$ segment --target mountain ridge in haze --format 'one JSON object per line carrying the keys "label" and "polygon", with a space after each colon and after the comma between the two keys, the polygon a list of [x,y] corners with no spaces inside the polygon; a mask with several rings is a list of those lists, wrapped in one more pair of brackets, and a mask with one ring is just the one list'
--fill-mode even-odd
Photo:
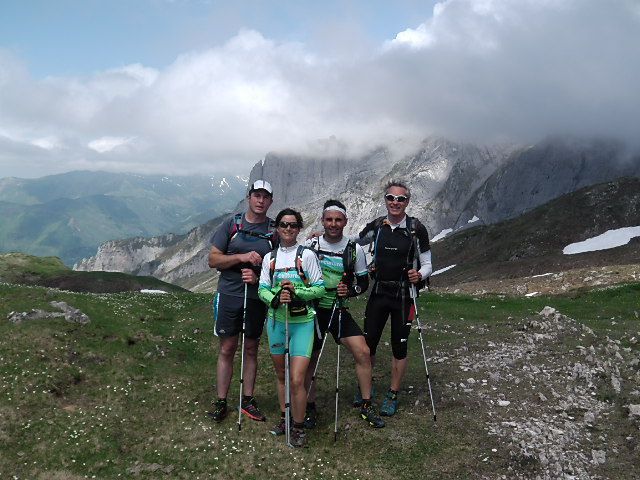
{"label": "mountain ridge in haze", "polygon": [[[532,147],[525,148],[513,145],[491,147],[452,142],[442,138],[428,138],[415,153],[395,161],[385,149],[376,149],[358,161],[348,161],[344,159],[302,159],[289,155],[269,154],[251,170],[250,181],[260,178],[269,179],[274,187],[274,203],[270,211],[272,218],[282,207],[291,206],[301,211],[305,220],[306,229],[301,235],[318,228],[322,203],[329,198],[339,198],[347,205],[349,217],[346,234],[356,234],[364,224],[385,212],[382,191],[385,183],[391,178],[405,178],[412,190],[412,199],[407,212],[426,223],[431,237],[443,229],[455,226],[459,230],[475,225],[459,221],[477,205],[478,191],[490,192],[498,198],[502,190],[491,190],[486,186],[497,184],[507,165],[514,178],[527,178],[554,183],[549,189],[559,196],[571,192],[571,188],[582,183],[594,184],[622,172],[629,172],[627,168],[616,170],[623,149],[612,149],[616,157],[609,157],[611,163],[606,171],[585,169],[571,174],[577,179],[567,182],[561,175],[548,179],[548,172],[527,161],[526,154]],[[142,241],[156,246],[144,254],[145,247],[136,250],[128,240],[102,245],[96,256],[82,261],[75,267],[82,270],[102,269],[106,264],[117,265],[116,271],[138,272],[199,289],[192,279],[200,277],[202,285],[210,285],[211,274],[206,263],[210,237],[224,217],[190,231],[189,236],[177,242],[166,236]],[[517,196],[505,204],[509,207],[494,211],[496,222],[510,217],[514,208],[525,211],[539,205],[519,201]],[[545,151],[560,152],[556,158],[564,153],[566,140],[558,139],[546,142]],[[590,143],[579,143],[585,157],[590,157]],[[640,175],[640,163],[636,159],[630,163]],[[514,179],[513,189],[527,185]],[[242,201],[234,211],[244,211],[245,205]],[[136,257],[135,263],[128,262],[131,257]],[[582,172],[590,172],[583,179]],[[533,197],[541,202],[542,196]]]}
{"label": "mountain ridge in haze", "polygon": [[137,236],[150,236],[170,232],[182,233],[212,217],[231,209],[244,194],[246,187],[246,178],[228,175],[176,177],[156,175],[140,175],[103,172],[76,171],[34,179],[21,179],[10,177],[0,179],[0,217],[4,219],[0,226],[0,252],[17,251],[44,256],[59,256],[68,266],[94,253],[100,244],[110,239]]}

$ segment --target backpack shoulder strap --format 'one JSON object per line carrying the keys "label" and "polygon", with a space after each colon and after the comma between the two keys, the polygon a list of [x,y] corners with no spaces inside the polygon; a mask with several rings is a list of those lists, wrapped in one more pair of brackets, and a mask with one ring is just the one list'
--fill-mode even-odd
{"label": "backpack shoulder strap", "polygon": [[299,245],[296,252],[295,263],[297,272],[300,277],[305,285],[308,285],[309,281],[303,269],[303,259],[302,259],[304,251],[307,249],[315,253],[315,250],[312,249],[303,245]]}
{"label": "backpack shoulder strap", "polygon": [[270,253],[269,271],[270,279],[271,286],[273,286],[273,279],[275,271],[276,260],[277,256],[278,247],[275,247]]}
{"label": "backpack shoulder strap", "polygon": [[242,213],[237,213],[234,217],[234,221],[230,234],[230,241],[234,239],[242,229]]}
{"label": "backpack shoulder strap", "polygon": [[356,256],[356,244],[351,240],[349,240],[346,245],[343,252],[343,268],[345,273],[349,274],[353,274],[355,270]]}

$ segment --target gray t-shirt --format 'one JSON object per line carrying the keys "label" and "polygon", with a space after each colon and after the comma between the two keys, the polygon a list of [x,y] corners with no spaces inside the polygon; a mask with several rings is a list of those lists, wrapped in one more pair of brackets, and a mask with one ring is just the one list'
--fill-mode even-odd
{"label": "gray t-shirt", "polygon": [[[236,233],[235,217],[231,217],[219,227],[211,238],[210,243],[225,254],[239,254],[254,251],[263,257],[273,249],[269,240],[242,232],[245,231],[265,235],[273,232],[273,221],[269,218],[263,223],[251,223],[247,221],[243,213],[241,220],[241,231]],[[220,270],[220,278],[218,284],[218,292],[233,296],[244,297],[244,285],[241,274],[241,268],[250,268],[250,264],[239,264],[230,268]],[[258,299],[258,283],[254,285],[248,284],[247,298]],[[258,265],[255,270],[257,275],[260,276],[260,266]]]}

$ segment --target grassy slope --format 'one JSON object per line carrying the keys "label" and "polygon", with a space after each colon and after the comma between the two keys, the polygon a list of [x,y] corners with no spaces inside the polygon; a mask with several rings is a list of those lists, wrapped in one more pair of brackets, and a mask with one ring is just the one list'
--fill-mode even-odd
{"label": "grassy slope", "polygon": [[79,292],[112,293],[126,291],[138,291],[142,289],[160,289],[170,292],[184,291],[181,287],[164,282],[153,277],[143,276],[136,276],[114,272],[76,272],[65,266],[58,257],[37,257],[19,253],[10,253],[8,254],[0,254],[0,281],[10,283],[26,285],[36,285],[52,287]]}
{"label": "grassy slope", "polygon": [[433,255],[436,269],[454,265],[458,266],[434,278],[437,285],[449,285],[478,279],[518,277],[590,266],[639,263],[640,259],[640,248],[637,242],[618,248],[575,255],[562,255],[562,249],[567,245],[602,233],[606,230],[636,225],[640,214],[640,178],[622,178],[615,181],[588,187],[555,199],[516,218],[492,225],[469,228],[433,244]]}
{"label": "grassy slope", "polygon": [[[484,463],[480,461],[497,440],[487,435],[473,403],[440,396],[446,382],[458,382],[461,372],[451,371],[445,363],[430,363],[438,415],[436,425],[431,419],[417,334],[410,336],[410,362],[399,414],[383,430],[368,429],[356,416],[356,411],[348,405],[354,392],[354,371],[348,355],[341,367],[340,433],[337,444],[333,444],[333,394],[335,347],[330,341],[319,374],[321,418],[319,428],[310,433],[310,449],[290,450],[266,431],[277,415],[274,376],[265,341],[260,347],[257,397],[269,418],[267,425],[244,421],[242,433],[237,431],[235,412],[222,424],[212,424],[205,415],[213,396],[214,368],[217,346],[211,334],[209,295],[187,293],[156,296],[129,293],[106,295],[75,294],[40,288],[0,285],[0,319],[10,311],[46,308],[50,300],[64,300],[91,316],[91,323],[83,327],[60,320],[16,324],[0,321],[0,437],[4,449],[0,459],[0,476],[27,478],[101,478],[128,477],[138,469],[144,478],[157,478],[169,470],[168,478],[374,478],[378,479],[495,477],[507,472],[504,457],[496,456]],[[639,329],[637,319],[639,284],[592,293],[579,293],[570,298],[465,297],[430,295],[421,300],[421,317],[429,326],[427,332],[428,348],[441,356],[464,345],[479,345],[488,339],[477,326],[489,327],[493,340],[509,333],[511,320],[529,317],[548,303],[610,337]],[[388,383],[389,346],[381,343],[376,381],[381,390]],[[237,398],[238,382],[233,380],[230,397],[233,406]],[[361,318],[364,302],[353,304],[355,318]]]}

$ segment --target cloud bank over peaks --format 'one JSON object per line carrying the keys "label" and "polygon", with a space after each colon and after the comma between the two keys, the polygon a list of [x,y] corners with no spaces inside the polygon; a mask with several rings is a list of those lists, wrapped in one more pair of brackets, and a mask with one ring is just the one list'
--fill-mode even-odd
{"label": "cloud bank over peaks", "polygon": [[384,144],[410,143],[431,134],[482,142],[506,141],[533,142],[547,135],[612,136],[631,141],[640,139],[640,96],[636,84],[640,74],[640,9],[634,0],[449,0],[435,5],[433,15],[367,52],[345,43],[343,54],[331,56],[311,51],[305,44],[267,38],[258,31],[245,29],[222,44],[180,55],[172,64],[157,70],[140,64],[120,66],[85,77],[33,78],[19,58],[0,49],[0,175],[28,176],[80,168],[183,174],[232,168],[245,172],[269,151],[300,154],[354,156]]}

